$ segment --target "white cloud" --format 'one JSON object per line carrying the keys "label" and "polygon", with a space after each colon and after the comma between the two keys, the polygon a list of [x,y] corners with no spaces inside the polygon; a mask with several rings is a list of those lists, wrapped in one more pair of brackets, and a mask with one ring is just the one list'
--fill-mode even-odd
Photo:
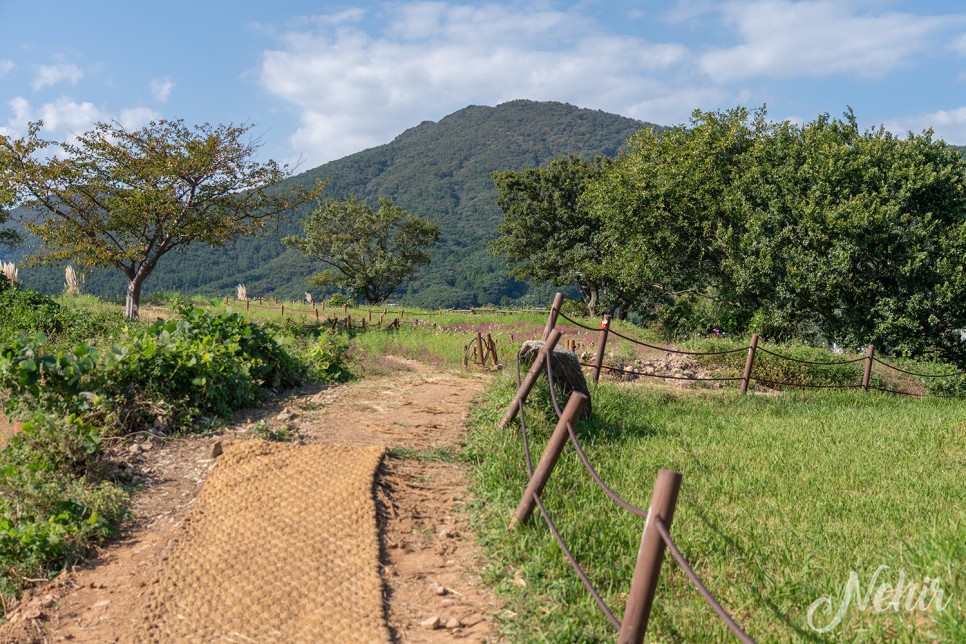
{"label": "white cloud", "polygon": [[167,101],[170,96],[175,84],[169,77],[162,77],[154,79],[149,82],[149,88],[156,101],[163,103]]}
{"label": "white cloud", "polygon": [[960,35],[949,43],[947,47],[951,50],[954,51],[963,56],[966,56],[966,33]]}
{"label": "white cloud", "polygon": [[736,46],[712,49],[701,56],[700,65],[707,75],[717,83],[762,76],[781,78],[843,74],[877,77],[909,65],[913,56],[931,46],[939,30],[949,26],[945,17],[892,12],[866,16],[856,12],[852,2],[840,0],[813,0],[798,2],[787,0],[760,0],[753,2],[729,2],[721,8],[726,25],[735,28],[742,41]]}
{"label": "white cloud", "polygon": [[[637,37],[605,35],[593,20],[579,13],[549,9],[494,5],[461,5],[438,2],[423,2],[395,7],[383,32],[370,35],[347,23],[363,18],[356,13],[338,20],[323,16],[316,21],[314,30],[286,33],[279,48],[263,53],[259,80],[266,90],[299,108],[301,125],[291,140],[313,163],[333,159],[386,141],[406,128],[427,118],[435,118],[472,103],[492,104],[517,98],[559,100],[657,121],[675,111],[663,97],[706,91],[684,87],[673,90],[656,77],[689,61],[689,49],[679,44],[650,43]],[[684,119],[696,104],[676,107],[675,122]],[[637,113],[653,108],[661,114]]]}
{"label": "white cloud", "polygon": [[310,21],[322,25],[335,25],[350,22],[357,22],[361,21],[365,14],[364,10],[360,8],[350,8],[330,14],[313,16]]}
{"label": "white cloud", "polygon": [[12,113],[6,124],[0,127],[0,134],[17,137],[25,135],[30,122],[40,120],[44,123],[42,136],[47,139],[74,141],[78,135],[90,130],[95,123],[115,120],[125,127],[131,129],[140,127],[151,121],[161,118],[160,114],[151,109],[142,107],[123,109],[116,115],[109,113],[86,101],[79,102],[69,97],[62,97],[35,107],[25,97],[16,97],[8,102]]}
{"label": "white cloud", "polygon": [[37,90],[66,81],[73,85],[77,84],[84,74],[80,68],[73,64],[63,63],[51,65],[40,65],[37,69],[37,74],[31,84],[32,89]]}
{"label": "white cloud", "polygon": [[125,129],[130,130],[137,129],[149,124],[152,121],[160,120],[163,116],[158,112],[152,109],[144,107],[138,108],[131,108],[122,110],[116,119]]}
{"label": "white cloud", "polygon": [[901,135],[911,131],[918,134],[927,129],[934,130],[935,136],[955,145],[966,145],[966,106],[947,110],[942,110],[894,120],[885,124],[886,129]]}
{"label": "white cloud", "polygon": [[14,62],[6,59],[0,59],[0,77],[4,76],[17,67]]}

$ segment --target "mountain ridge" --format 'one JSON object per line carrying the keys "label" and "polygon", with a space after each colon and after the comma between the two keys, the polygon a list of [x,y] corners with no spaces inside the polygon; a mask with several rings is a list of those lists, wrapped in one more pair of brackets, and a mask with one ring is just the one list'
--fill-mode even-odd
{"label": "mountain ridge", "polygon": [[[469,105],[436,121],[424,121],[401,132],[389,142],[307,170],[287,179],[282,185],[312,185],[316,179],[329,180],[322,199],[342,199],[352,194],[373,205],[381,197],[391,198],[407,210],[440,223],[442,237],[433,250],[433,263],[398,293],[398,301],[434,308],[516,303],[530,296],[541,302],[552,287],[534,289],[509,277],[506,269],[486,248],[503,216],[496,203],[497,191],[489,173],[543,166],[553,158],[571,153],[586,157],[614,156],[631,135],[644,127],[665,128],[614,114],[559,103],[519,99],[492,106]],[[145,285],[145,295],[157,290],[218,295],[232,293],[236,284],[245,283],[251,296],[303,297],[308,276],[317,269],[316,264],[280,244],[283,236],[302,233],[301,221],[316,207],[313,203],[293,212],[289,219],[260,238],[243,238],[224,248],[214,249],[197,245],[164,257]],[[52,293],[62,289],[64,269],[22,269],[24,283]],[[99,270],[88,280],[89,292],[114,296],[124,292],[119,272]],[[318,297],[326,293],[310,289]]]}

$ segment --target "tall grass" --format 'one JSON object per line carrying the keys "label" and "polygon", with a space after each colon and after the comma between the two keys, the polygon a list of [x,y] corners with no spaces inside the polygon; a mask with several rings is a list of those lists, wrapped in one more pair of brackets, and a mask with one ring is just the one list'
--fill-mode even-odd
{"label": "tall grass", "polygon": [[[823,392],[742,397],[730,391],[686,395],[637,386],[603,384],[594,392],[594,419],[577,426],[590,458],[606,481],[635,504],[646,507],[658,468],[673,468],[684,476],[672,533],[701,576],[742,626],[759,641],[919,639],[928,636],[960,641],[966,630],[963,614],[966,579],[962,571],[966,530],[966,402],[934,399],[912,400],[874,394]],[[486,577],[505,593],[516,617],[505,624],[507,634],[518,640],[593,641],[613,638],[612,631],[568,566],[539,517],[512,533],[505,528],[526,482],[520,437],[513,429],[494,429],[514,387],[505,379],[492,386],[471,419],[474,430],[466,453],[474,467],[477,529],[490,562]],[[562,533],[619,618],[632,573],[643,522],[610,503],[590,480],[569,448],[542,496]],[[837,608],[852,569],[866,585],[879,565],[891,566],[881,579],[896,584],[900,569],[910,581],[937,576],[952,602],[943,613],[860,610],[854,602],[842,623],[823,637],[810,629],[805,616],[809,605],[829,595]],[[670,559],[663,570],[649,629],[653,641],[724,641],[729,633]],[[536,459],[552,426],[545,414],[532,410],[528,417],[535,431]],[[527,582],[525,591],[511,581],[515,576]],[[829,617],[818,613],[817,626]]]}

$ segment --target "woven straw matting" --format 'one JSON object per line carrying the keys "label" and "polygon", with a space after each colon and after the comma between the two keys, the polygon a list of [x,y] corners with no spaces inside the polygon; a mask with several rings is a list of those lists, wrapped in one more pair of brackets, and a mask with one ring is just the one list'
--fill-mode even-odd
{"label": "woven straw matting", "polygon": [[373,485],[373,478],[384,449],[324,445],[294,446],[246,441],[228,444],[180,529],[151,593],[134,639],[139,642],[384,642],[390,640],[383,609]]}

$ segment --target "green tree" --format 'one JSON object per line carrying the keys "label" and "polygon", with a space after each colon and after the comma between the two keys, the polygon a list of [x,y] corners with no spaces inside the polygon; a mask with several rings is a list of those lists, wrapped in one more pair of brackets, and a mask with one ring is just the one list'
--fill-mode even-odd
{"label": "green tree", "polygon": [[633,138],[626,153],[585,191],[586,207],[603,221],[606,272],[649,286],[652,298],[663,311],[697,310],[684,305],[699,297],[714,302],[716,315],[729,318],[733,331],[755,330],[777,339],[816,339],[854,346],[870,343],[912,356],[932,355],[963,362],[966,349],[955,330],[966,326],[966,165],[958,153],[927,133],[900,138],[880,128],[861,132],[851,111],[842,120],[824,116],[804,125],[767,122],[764,110],[695,113],[690,127],[676,127],[660,137],[645,131]]}
{"label": "green tree", "polygon": [[574,155],[553,159],[546,168],[496,172],[491,175],[500,193],[497,202],[504,214],[504,219],[498,228],[499,237],[490,244],[491,252],[502,257],[511,269],[511,275],[519,280],[532,278],[538,282],[552,282],[556,287],[575,284],[591,315],[596,315],[599,304],[603,303],[610,308],[627,304],[629,289],[621,289],[616,281],[607,277],[600,269],[602,258],[601,220],[589,215],[581,200],[586,184],[598,178],[607,164],[600,157],[593,163]]}
{"label": "green tree", "polygon": [[966,324],[966,165],[958,153],[927,133],[900,138],[880,128],[862,132],[850,111],[842,120],[823,117],[804,125],[780,124],[748,154],[747,170],[735,184],[735,193],[741,196],[746,230],[736,246],[732,271],[738,292],[751,293],[764,305],[753,322],[761,331],[781,337],[817,335],[851,346],[871,343],[907,355],[938,357],[963,362],[966,350],[957,330]]}
{"label": "green tree", "polygon": [[418,267],[431,263],[428,250],[439,238],[439,225],[407,212],[389,199],[380,199],[378,210],[374,210],[351,195],[346,200],[328,200],[319,206],[304,223],[305,237],[285,237],[283,243],[335,270],[327,270],[312,276],[311,281],[317,285],[335,285],[371,304],[383,303],[403,282],[415,275]]}
{"label": "green tree", "polygon": [[[199,125],[189,129],[182,121],[161,120],[131,131],[116,123],[99,123],[72,142],[55,143],[38,138],[41,123],[32,123],[25,139],[0,138],[0,153],[4,160],[4,184],[14,186],[36,217],[24,225],[43,240],[34,260],[39,262],[73,259],[84,265],[115,267],[127,277],[126,317],[137,319],[142,286],[163,255],[196,242],[220,247],[241,236],[256,233],[287,210],[317,196],[321,189],[287,191],[270,190],[290,173],[272,160],[262,164],[252,159],[259,146],[247,136],[252,125]],[[52,145],[60,149],[44,157]]]}

